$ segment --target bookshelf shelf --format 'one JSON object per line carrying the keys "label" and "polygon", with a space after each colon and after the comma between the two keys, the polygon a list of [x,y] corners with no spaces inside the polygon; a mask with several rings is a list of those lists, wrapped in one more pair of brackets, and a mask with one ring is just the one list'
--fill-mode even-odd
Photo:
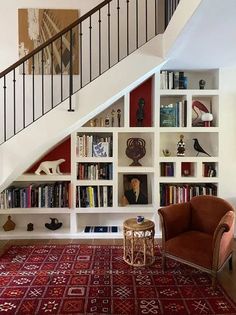
{"label": "bookshelf shelf", "polygon": [[[220,95],[218,70],[195,71],[167,70],[171,72],[183,72],[188,79],[187,89],[161,89],[160,72],[156,72],[153,76],[134,89],[126,90],[122,96],[75,131],[70,134],[70,167],[61,175],[36,175],[32,173],[20,176],[12,185],[20,188],[32,185],[39,185],[68,182],[70,186],[68,193],[68,207],[40,208],[11,208],[6,209],[1,205],[1,212],[0,226],[3,225],[9,214],[16,225],[16,230],[8,232],[0,231],[0,237],[5,238],[123,238],[122,228],[123,222],[128,218],[142,215],[154,221],[156,226],[156,234],[159,238],[161,234],[157,209],[172,202],[186,201],[189,197],[196,193],[210,193],[217,194],[220,187],[219,139],[220,129]],[[124,193],[129,187],[131,178],[139,178],[141,185],[141,190],[145,192],[147,199],[147,203],[124,204]],[[141,138],[145,140],[145,154],[139,161],[142,166],[131,166],[132,160],[126,153],[128,138]],[[193,106],[194,101],[202,102],[213,115],[213,121],[207,126],[201,121],[197,126],[193,122],[194,117]],[[179,119],[173,127],[161,127],[161,107],[177,103],[179,107],[175,118]],[[118,226],[118,233],[84,233],[85,226]],[[143,98],[148,112],[142,126],[137,127],[136,114],[139,98]],[[55,231],[49,231],[45,229],[44,224],[49,221],[52,216],[63,222],[63,227]],[[202,146],[211,156],[200,154],[193,147],[193,138],[197,138]],[[177,144],[182,134],[184,137],[185,151],[183,156],[177,156]],[[102,147],[107,154],[94,154],[94,138],[103,143]],[[35,229],[31,232],[26,232],[26,227],[29,222],[35,223]],[[102,168],[111,174],[109,180],[106,175],[97,176],[98,172]],[[199,82],[203,78],[206,82],[205,89],[199,89]],[[79,202],[78,194],[81,198],[87,198],[86,203]],[[109,198],[109,207],[107,202],[100,202],[104,198]],[[170,151],[170,156],[165,156],[164,150]],[[109,188],[109,196],[104,196]],[[96,201],[96,207],[94,203],[95,198],[101,199]],[[105,126],[106,118],[110,122]],[[118,122],[118,111],[120,115]]]}
{"label": "bookshelf shelf", "polygon": [[152,205],[138,206],[134,206],[130,205],[125,207],[119,206],[114,208],[114,206],[111,210],[111,207],[97,208],[78,208],[74,211],[79,214],[93,213],[96,214],[103,213],[107,213],[112,214],[110,213],[117,214],[121,213],[126,214],[133,214],[135,215],[137,213],[147,213],[152,214],[153,212],[153,207]]}
{"label": "bookshelf shelf", "polygon": [[193,90],[187,89],[180,89],[182,90],[175,89],[169,90],[171,89],[163,89],[159,91],[161,97],[162,96],[171,95],[184,96],[188,95],[199,96],[214,96],[214,95],[218,96],[219,94],[219,90],[217,89],[210,89],[206,90],[192,89]]}
{"label": "bookshelf shelf", "polygon": [[70,212],[70,209],[68,208],[38,208],[34,207],[36,208],[18,208],[2,209],[0,210],[0,214],[4,214],[8,215],[15,214],[30,214],[34,215],[43,214],[68,214],[69,216]]}
{"label": "bookshelf shelf", "polygon": [[53,181],[51,182],[60,181],[70,181],[71,179],[71,174],[55,175],[43,175],[29,174],[26,174],[22,175],[15,181],[20,182],[46,182]]}

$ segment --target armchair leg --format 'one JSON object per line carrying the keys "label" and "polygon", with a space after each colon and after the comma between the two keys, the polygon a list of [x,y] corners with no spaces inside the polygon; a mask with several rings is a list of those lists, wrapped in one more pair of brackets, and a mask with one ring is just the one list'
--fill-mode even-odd
{"label": "armchair leg", "polygon": [[213,274],[212,277],[212,287],[214,291],[216,288],[217,278],[216,274]]}
{"label": "armchair leg", "polygon": [[166,259],[165,254],[162,254],[162,267],[163,273],[166,269]]}
{"label": "armchair leg", "polygon": [[229,270],[232,271],[233,267],[233,259],[232,255],[229,259],[228,263],[229,265]]}

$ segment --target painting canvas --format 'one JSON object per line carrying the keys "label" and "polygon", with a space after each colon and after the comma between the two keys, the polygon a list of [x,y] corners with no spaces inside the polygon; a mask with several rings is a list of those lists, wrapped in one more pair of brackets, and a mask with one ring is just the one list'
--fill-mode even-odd
{"label": "painting canvas", "polygon": [[[63,9],[42,9],[30,8],[28,9],[19,9],[18,12],[19,34],[19,57],[21,58],[29,53],[36,48],[59,32],[79,18],[79,10]],[[67,32],[66,34],[54,42],[54,44],[44,49],[43,52],[37,54],[34,58],[34,60],[31,59],[26,62],[24,72],[27,74],[32,74],[32,66],[34,66],[34,74],[41,74],[42,72],[45,74],[70,74],[70,32]],[[79,63],[78,58],[78,27],[74,28],[72,33],[73,53],[73,74],[78,74],[78,67]]]}
{"label": "painting canvas", "polygon": [[[147,180],[147,175],[145,174],[126,174],[124,175],[123,175],[124,195],[126,198],[129,204],[146,204],[148,203],[148,199]],[[132,185],[132,180],[138,180],[139,182],[139,187]],[[139,188],[139,196],[135,196],[133,193],[135,189],[135,188]]]}

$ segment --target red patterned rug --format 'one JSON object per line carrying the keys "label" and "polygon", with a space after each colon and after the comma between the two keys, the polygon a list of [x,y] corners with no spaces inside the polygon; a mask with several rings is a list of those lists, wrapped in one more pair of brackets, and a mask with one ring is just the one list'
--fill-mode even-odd
{"label": "red patterned rug", "polygon": [[99,246],[77,245],[58,245],[12,246],[0,259],[0,314],[32,315],[37,314],[120,314],[167,314],[183,315],[188,314],[236,314],[236,305],[226,294],[220,285],[214,292],[210,285],[210,279],[208,275],[168,259],[168,270],[164,275],[161,270],[161,260],[159,248],[156,248],[156,261],[150,268],[132,268],[124,262],[122,256],[122,246]]}

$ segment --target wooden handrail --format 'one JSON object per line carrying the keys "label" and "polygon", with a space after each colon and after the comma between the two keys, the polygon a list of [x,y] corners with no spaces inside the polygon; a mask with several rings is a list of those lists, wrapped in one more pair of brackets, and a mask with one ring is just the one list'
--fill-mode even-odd
{"label": "wooden handrail", "polygon": [[20,59],[9,67],[0,73],[0,79],[8,73],[15,69],[33,56],[49,45],[56,40],[72,29],[100,9],[113,0],[105,0],[96,6],[81,17],[69,25],[61,31],[58,33],[33,50],[28,54]]}

